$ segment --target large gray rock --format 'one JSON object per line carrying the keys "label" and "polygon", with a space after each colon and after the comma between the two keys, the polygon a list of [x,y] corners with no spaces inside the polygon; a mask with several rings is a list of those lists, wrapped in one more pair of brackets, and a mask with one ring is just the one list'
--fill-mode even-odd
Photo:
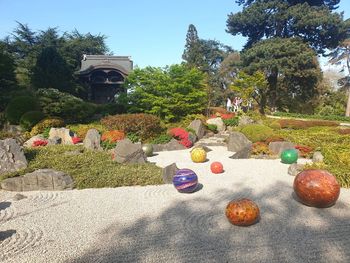
{"label": "large gray rock", "polygon": [[167,166],[162,169],[162,174],[163,182],[166,184],[172,184],[172,181],[174,176],[179,169],[176,165],[176,163],[173,163]]}
{"label": "large gray rock", "polygon": [[71,177],[63,172],[50,169],[40,169],[30,173],[26,174],[23,176],[11,178],[6,179],[1,182],[1,188],[8,191],[27,191],[50,190],[58,190],[73,189],[74,183]]}
{"label": "large gray rock", "polygon": [[72,137],[74,137],[76,136],[73,132],[66,128],[51,128],[49,134],[49,139],[54,139],[54,137],[62,138],[61,139],[61,143],[64,144],[69,145],[73,145]]}
{"label": "large gray rock", "polygon": [[91,150],[95,150],[99,151],[102,150],[100,143],[101,137],[99,133],[96,129],[89,129],[87,133],[83,142],[83,146],[87,149]]}
{"label": "large gray rock", "polygon": [[273,142],[269,143],[269,150],[274,154],[279,155],[285,150],[290,149],[294,149],[296,145],[290,142],[284,141],[276,141],[278,142]]}
{"label": "large gray rock", "polygon": [[43,135],[39,134],[37,135],[36,135],[32,137],[28,140],[25,142],[24,142],[23,146],[29,148],[29,147],[33,147],[33,143],[38,140],[46,140]]}
{"label": "large gray rock", "polygon": [[118,142],[114,150],[114,160],[119,163],[146,163],[146,157],[143,150],[142,151],[142,147],[141,143],[137,144],[132,143],[129,139],[125,139]]}
{"label": "large gray rock", "polygon": [[317,152],[314,152],[312,160],[314,162],[322,162],[324,161],[324,157],[320,151],[315,151]]}
{"label": "large gray rock", "polygon": [[235,153],[230,157],[228,158],[235,159],[249,159],[251,155],[252,148],[252,144],[248,144],[246,145],[238,151]]}
{"label": "large gray rock", "polygon": [[220,117],[216,118],[212,118],[207,120],[206,123],[209,124],[215,125],[217,126],[217,130],[218,132],[222,132],[225,131],[226,127],[223,121]]}
{"label": "large gray rock", "polygon": [[188,136],[189,142],[190,140],[193,146],[197,140],[197,136],[194,134],[190,132]]}
{"label": "large gray rock", "polygon": [[247,116],[241,116],[239,119],[238,125],[241,126],[243,126],[255,123],[255,121],[249,117]]}
{"label": "large gray rock", "polygon": [[253,143],[249,140],[247,138],[243,133],[237,132],[231,132],[229,135],[227,143],[228,151],[237,152],[246,147],[247,146],[252,144]]}
{"label": "large gray rock", "polygon": [[21,147],[16,141],[15,139],[11,139],[0,140],[0,174],[2,174],[19,170],[27,167],[27,161],[23,151]]}
{"label": "large gray rock", "polygon": [[205,132],[205,127],[201,121],[202,120],[195,120],[193,121],[192,121],[188,127],[189,128],[194,130],[196,135],[198,139],[200,139],[204,136]]}
{"label": "large gray rock", "polygon": [[154,152],[167,151],[180,150],[187,149],[186,147],[181,144],[175,139],[173,138],[172,140],[165,144],[157,144],[153,145],[153,148]]}
{"label": "large gray rock", "polygon": [[59,137],[56,136],[50,139],[48,139],[48,145],[57,145],[62,143],[62,139]]}
{"label": "large gray rock", "polygon": [[300,164],[294,163],[290,165],[288,169],[288,174],[292,176],[295,176],[301,172],[302,172],[305,166],[304,164]]}

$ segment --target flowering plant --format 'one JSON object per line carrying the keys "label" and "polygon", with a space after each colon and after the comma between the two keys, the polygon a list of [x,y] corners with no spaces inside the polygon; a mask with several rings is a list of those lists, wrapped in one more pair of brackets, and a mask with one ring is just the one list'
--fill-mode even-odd
{"label": "flowering plant", "polygon": [[295,148],[296,149],[298,150],[301,157],[309,157],[311,153],[313,150],[313,148],[308,146],[298,145],[296,145]]}
{"label": "flowering plant", "polygon": [[76,144],[82,141],[81,138],[77,137],[72,137],[72,140],[73,144]]}
{"label": "flowering plant", "polygon": [[108,131],[103,133],[101,139],[103,142],[107,141],[111,143],[116,142],[125,138],[125,133],[123,131],[117,130],[111,130],[113,131]]}
{"label": "flowering plant", "polygon": [[33,147],[44,146],[45,146],[49,143],[47,142],[49,141],[40,139],[33,142]]}
{"label": "flowering plant", "polygon": [[169,130],[169,134],[176,139],[180,141],[178,142],[183,145],[187,148],[190,148],[192,146],[192,142],[189,139],[189,133],[185,130],[182,128],[173,128]]}

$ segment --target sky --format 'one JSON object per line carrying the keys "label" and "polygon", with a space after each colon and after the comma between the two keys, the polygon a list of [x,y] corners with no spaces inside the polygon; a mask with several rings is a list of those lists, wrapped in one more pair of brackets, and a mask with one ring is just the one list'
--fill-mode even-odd
{"label": "sky", "polygon": [[[16,28],[16,21],[27,24],[33,31],[44,30],[50,27],[58,27],[60,33],[76,29],[81,33],[101,34],[107,36],[106,43],[114,55],[130,56],[136,65],[142,68],[146,66],[155,66],[160,67],[182,62],[181,58],[185,44],[186,35],[189,24],[195,24],[199,37],[205,39],[215,39],[240,51],[245,42],[244,38],[240,36],[232,36],[226,32],[226,22],[228,14],[240,11],[241,7],[236,4],[234,0],[122,0],[106,0],[102,1],[78,0],[62,0],[58,1],[42,0],[0,0],[0,38],[7,36]],[[344,18],[350,18],[350,1],[342,0],[338,12],[344,11]]]}

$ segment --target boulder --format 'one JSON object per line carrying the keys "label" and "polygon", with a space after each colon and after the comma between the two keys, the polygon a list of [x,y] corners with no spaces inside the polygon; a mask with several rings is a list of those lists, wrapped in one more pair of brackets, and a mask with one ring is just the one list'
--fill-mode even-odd
{"label": "boulder", "polygon": [[87,133],[83,142],[83,146],[87,149],[92,150],[98,150],[98,151],[102,150],[100,143],[101,137],[99,133],[96,129],[89,129]]}
{"label": "boulder", "polygon": [[0,174],[16,171],[27,167],[27,161],[22,148],[16,141],[15,139],[9,138],[10,139],[0,140]]}
{"label": "boulder", "polygon": [[50,169],[40,169],[30,173],[28,173],[23,176],[10,178],[3,180],[1,184],[2,189],[9,191],[27,191],[50,190],[58,190],[73,189],[74,183],[71,177],[63,172]]}
{"label": "boulder", "polygon": [[76,137],[76,135],[68,129],[66,128],[51,128],[49,134],[49,140],[54,138],[55,137],[61,138],[61,143],[64,144],[69,145],[73,145],[72,137]]}
{"label": "boulder", "polygon": [[188,127],[189,128],[194,130],[196,135],[198,139],[200,139],[204,136],[205,132],[205,127],[201,121],[202,120],[195,120],[193,121],[192,121]]}
{"label": "boulder", "polygon": [[179,168],[176,165],[176,163],[173,163],[167,166],[162,169],[162,176],[164,184],[172,184],[173,182],[173,177]]}
{"label": "boulder", "polygon": [[320,151],[315,151],[313,155],[312,161],[315,162],[323,162],[324,158],[324,157]]}
{"label": "boulder", "polygon": [[243,126],[255,123],[255,121],[249,117],[247,116],[241,116],[239,119],[238,126]]}
{"label": "boulder", "polygon": [[252,144],[251,143],[246,145],[245,146],[235,153],[230,157],[228,158],[235,159],[249,159],[251,155],[252,148]]}
{"label": "boulder", "polygon": [[194,134],[190,132],[188,138],[190,142],[191,140],[192,145],[194,145],[197,140],[197,136]]}
{"label": "boulder", "polygon": [[33,143],[38,140],[46,140],[43,135],[39,134],[37,135],[36,135],[32,137],[28,140],[24,142],[23,146],[29,148],[29,147],[33,147]]}
{"label": "boulder", "polygon": [[292,142],[282,141],[276,141],[278,142],[273,142],[269,143],[269,149],[273,154],[280,155],[284,150],[291,149],[295,149],[295,144],[291,143]]}
{"label": "boulder", "polygon": [[186,147],[181,144],[175,139],[173,138],[172,140],[165,144],[157,144],[153,145],[153,148],[154,152],[164,151],[168,151],[179,150],[187,149]]}
{"label": "boulder", "polygon": [[56,136],[50,139],[48,139],[48,145],[57,145],[62,143],[62,139]]}
{"label": "boulder", "polygon": [[302,164],[294,163],[290,165],[288,169],[288,174],[292,176],[295,176],[301,172],[302,172],[305,166],[304,164]]}
{"label": "boulder", "polygon": [[246,147],[247,146],[252,144],[253,143],[249,140],[247,138],[243,133],[237,132],[231,132],[229,135],[227,143],[228,151],[237,152]]}
{"label": "boulder", "polygon": [[27,197],[21,194],[18,193],[16,194],[15,195],[12,199],[15,201],[17,201],[27,198]]}
{"label": "boulder", "polygon": [[142,145],[140,144],[136,144],[132,143],[129,139],[125,139],[118,142],[114,150],[114,160],[119,163],[146,163],[146,157],[142,149]]}
{"label": "boulder", "polygon": [[222,132],[225,131],[226,127],[223,121],[220,117],[216,118],[212,118],[207,120],[206,123],[209,124],[215,125],[217,126],[217,130],[218,132]]}

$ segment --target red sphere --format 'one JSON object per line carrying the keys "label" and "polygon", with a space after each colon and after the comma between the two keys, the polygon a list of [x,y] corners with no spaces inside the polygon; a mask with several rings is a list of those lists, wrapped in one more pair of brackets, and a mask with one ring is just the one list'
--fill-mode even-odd
{"label": "red sphere", "polygon": [[232,224],[240,226],[248,226],[254,224],[259,220],[260,216],[260,211],[258,206],[252,201],[248,199],[243,199],[239,200],[233,200],[227,205],[226,210],[225,212],[228,219]]}
{"label": "red sphere", "polygon": [[295,193],[301,202],[309,206],[321,208],[329,207],[335,204],[339,196],[340,192],[340,187],[336,179],[333,175],[328,172],[324,170],[306,170],[302,172],[297,175],[294,181],[294,189]]}
{"label": "red sphere", "polygon": [[219,162],[213,162],[210,167],[212,172],[216,174],[222,173],[223,171],[223,165]]}

